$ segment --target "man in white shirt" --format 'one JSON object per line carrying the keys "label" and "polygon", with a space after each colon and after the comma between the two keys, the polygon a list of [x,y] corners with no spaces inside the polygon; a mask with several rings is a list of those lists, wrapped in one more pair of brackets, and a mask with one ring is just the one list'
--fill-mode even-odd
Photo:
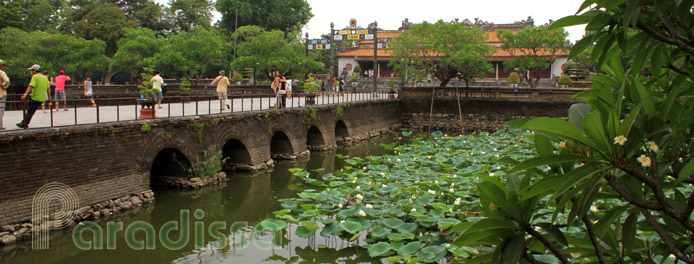
{"label": "man in white shirt", "polygon": [[151,78],[152,88],[155,91],[154,96],[155,100],[157,100],[158,108],[162,108],[161,104],[161,100],[163,99],[162,89],[162,85],[165,85],[163,79],[160,75],[160,71],[155,71],[155,75]]}

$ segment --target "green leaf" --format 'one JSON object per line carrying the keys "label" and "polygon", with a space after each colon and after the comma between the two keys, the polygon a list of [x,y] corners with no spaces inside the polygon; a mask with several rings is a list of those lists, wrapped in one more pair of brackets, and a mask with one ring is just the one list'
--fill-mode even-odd
{"label": "green leaf", "polygon": [[312,236],[316,233],[316,229],[311,229],[307,228],[304,226],[300,226],[296,228],[295,234],[298,236],[302,238],[307,238]]}
{"label": "green leaf", "polygon": [[520,259],[523,248],[525,237],[525,233],[521,233],[515,235],[511,237],[503,247],[502,257],[503,263],[514,264],[518,263]]}
{"label": "green leaf", "polygon": [[568,117],[569,121],[576,127],[580,130],[583,131],[583,121],[584,117],[591,111],[590,105],[586,104],[574,104],[569,108]]}
{"label": "green leaf", "polygon": [[370,257],[377,257],[387,255],[387,253],[391,251],[392,248],[388,242],[380,242],[370,246],[367,251]]}
{"label": "green leaf", "polygon": [[545,231],[555,237],[556,240],[563,244],[567,246],[569,246],[567,239],[562,231],[557,226],[553,225],[550,223],[539,223],[538,226],[539,226]]}
{"label": "green leaf", "polygon": [[536,118],[529,121],[521,128],[525,129],[534,130],[554,134],[561,137],[572,139],[576,141],[581,142],[587,145],[592,146],[591,142],[586,137],[580,130],[567,121],[555,118],[543,117],[539,117],[541,118]]}
{"label": "green leaf", "polygon": [[642,107],[643,104],[639,104],[629,114],[619,126],[618,130],[617,131],[617,135],[623,135],[627,137],[628,137],[631,130],[636,119],[641,111]]}
{"label": "green leaf", "polygon": [[325,225],[324,227],[321,231],[320,234],[321,236],[326,237],[329,235],[333,234],[336,229],[337,231],[338,225],[336,222]]}
{"label": "green leaf", "polygon": [[590,22],[591,18],[590,16],[582,15],[574,15],[570,16],[567,16],[560,19],[553,23],[549,28],[551,30],[565,27],[586,24]]}
{"label": "green leaf", "polygon": [[613,208],[607,211],[604,216],[599,219],[599,220],[594,226],[596,234],[600,237],[602,237],[607,233],[608,229],[612,228],[612,225],[621,218],[622,214],[629,208],[625,206],[621,206],[619,207]]}
{"label": "green leaf", "polygon": [[282,229],[286,226],[286,223],[282,222],[283,221],[278,221],[271,219],[266,219],[261,222],[261,227],[265,230],[276,232]]}
{"label": "green leaf", "polygon": [[677,180],[677,182],[681,182],[685,180],[690,178],[694,173],[694,159],[690,159],[679,172]]}
{"label": "green leaf", "polygon": [[604,171],[609,169],[609,167],[600,166],[592,164],[586,164],[569,172],[563,175],[564,182],[556,189],[554,193],[550,199],[563,195],[566,191],[575,186],[581,183],[585,180],[590,178],[597,173]]}
{"label": "green leaf", "polygon": [[537,132],[534,136],[534,141],[535,145],[538,155],[543,156],[552,154],[554,150],[554,147],[549,139],[549,138],[538,133]]}
{"label": "green leaf", "polygon": [[395,229],[399,227],[400,225],[404,224],[404,221],[400,220],[402,219],[394,218],[386,218],[382,220],[382,222],[383,224],[393,229]]}
{"label": "green leaf", "polygon": [[399,253],[397,254],[404,257],[408,257],[412,255],[425,245],[424,243],[418,242],[412,242],[405,245],[396,251]]}
{"label": "green leaf", "polygon": [[537,157],[525,160],[512,168],[508,173],[513,173],[530,169],[532,168],[548,166],[549,165],[565,163],[571,163],[571,164],[579,162],[584,163],[591,162],[595,161],[585,157],[573,155],[549,155],[547,156]]}
{"label": "green leaf", "polygon": [[417,224],[415,223],[405,223],[401,225],[400,224],[397,228],[397,231],[402,233],[407,232],[414,232],[417,227]]}
{"label": "green leaf", "polygon": [[362,225],[360,223],[347,220],[349,221],[344,222],[339,224],[339,226],[342,230],[346,231],[351,234],[354,234],[358,232],[362,229]]}
{"label": "green leaf", "polygon": [[592,112],[585,116],[583,123],[583,127],[586,135],[588,135],[591,139],[603,152],[607,152],[612,153],[614,148],[612,143],[608,137],[604,127],[604,123],[599,112]]}
{"label": "green leaf", "polygon": [[637,213],[631,213],[624,222],[622,226],[622,241],[625,251],[625,255],[629,255],[632,251],[635,240],[637,219],[638,217]]}

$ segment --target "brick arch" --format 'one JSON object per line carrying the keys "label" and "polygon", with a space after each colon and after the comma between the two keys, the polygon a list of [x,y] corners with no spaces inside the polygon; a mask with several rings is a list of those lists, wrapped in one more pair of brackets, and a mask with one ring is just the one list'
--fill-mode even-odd
{"label": "brick arch", "polygon": [[351,136],[350,129],[351,125],[350,124],[351,122],[341,119],[337,119],[334,124],[335,128],[334,130],[335,134],[335,138],[340,138],[349,137]]}
{"label": "brick arch", "polygon": [[[269,125],[268,130],[270,132],[267,139],[269,149],[272,154],[272,148],[273,136],[274,138],[279,131],[288,138],[291,148],[292,154],[297,154],[306,150],[306,127],[301,123],[300,119],[292,117],[284,117],[290,120],[282,120],[286,122],[275,122]],[[288,123],[295,123],[296,125],[289,126],[285,125]]]}
{"label": "brick arch", "polygon": [[306,144],[309,146],[321,146],[326,144],[327,140],[325,139],[325,135],[320,128],[314,125],[309,127],[307,131],[307,137]]}
{"label": "brick arch", "polygon": [[215,134],[213,141],[217,151],[222,150],[224,153],[224,147],[231,141],[235,140],[242,144],[248,153],[250,164],[254,165],[265,161],[258,158],[262,153],[257,153],[258,151],[250,141],[252,140],[248,136],[248,131],[252,131],[253,127],[249,127],[249,128],[245,135],[242,130],[240,131],[223,124],[219,132]]}
{"label": "brick arch", "polygon": [[295,148],[289,135],[288,135],[282,131],[275,131],[272,135],[270,142],[270,151],[273,156],[278,154],[283,155],[291,155],[295,153]]}
{"label": "brick arch", "polygon": [[199,152],[195,147],[196,145],[191,140],[191,136],[188,134],[178,129],[169,129],[169,132],[158,132],[161,130],[153,130],[148,133],[148,139],[143,141],[146,142],[140,155],[139,164],[141,171],[149,175],[155,159],[163,149],[174,149],[180,151],[183,155],[191,164],[197,160]]}

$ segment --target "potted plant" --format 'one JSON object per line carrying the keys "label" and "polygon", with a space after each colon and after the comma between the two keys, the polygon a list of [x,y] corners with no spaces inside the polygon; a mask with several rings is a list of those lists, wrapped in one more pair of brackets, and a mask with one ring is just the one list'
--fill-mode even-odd
{"label": "potted plant", "polygon": [[353,72],[357,77],[358,79],[359,77],[359,76],[363,74],[362,71],[362,70],[359,65],[357,65],[353,68]]}
{"label": "potted plant", "polygon": [[357,87],[359,82],[359,78],[356,74],[351,76],[350,80],[352,87]]}
{"label": "potted plant", "polygon": [[568,86],[572,84],[572,80],[569,75],[563,74],[562,74],[559,79],[558,82],[561,86],[561,88],[568,88]]}
{"label": "potted plant", "polygon": [[509,76],[507,81],[511,86],[513,88],[517,88],[519,83],[520,83],[520,78],[517,72],[512,72]]}
{"label": "potted plant", "polygon": [[302,82],[303,86],[303,91],[306,98],[306,102],[305,104],[306,106],[315,105],[315,100],[316,94],[318,91],[319,84],[317,80],[316,81],[313,77],[309,77],[309,78],[305,80]]}
{"label": "potted plant", "polygon": [[389,88],[388,93],[388,99],[394,99],[395,97],[396,92],[395,91],[395,85],[396,85],[394,81],[389,81],[387,85],[388,85]]}
{"label": "potted plant", "polygon": [[233,83],[234,81],[237,85],[241,85],[244,79],[243,75],[237,72],[233,75],[232,80]]}
{"label": "potted plant", "polygon": [[142,74],[141,72],[142,81],[140,85],[138,85],[139,91],[140,89],[141,98],[137,100],[139,105],[141,106],[140,115],[139,119],[149,119],[156,118],[156,110],[154,106],[156,102],[154,99],[154,94],[155,92],[150,81],[152,77],[151,72],[154,70],[150,67],[144,67]]}

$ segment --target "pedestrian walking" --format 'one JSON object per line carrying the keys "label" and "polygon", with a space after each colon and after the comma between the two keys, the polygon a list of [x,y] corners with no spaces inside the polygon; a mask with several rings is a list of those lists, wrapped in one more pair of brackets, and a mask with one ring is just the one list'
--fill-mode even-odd
{"label": "pedestrian walking", "polygon": [[6,129],[3,124],[4,115],[5,109],[7,90],[10,84],[10,80],[4,71],[4,67],[5,63],[4,61],[0,59],[0,130],[4,130]]}
{"label": "pedestrian walking", "polygon": [[291,78],[287,78],[286,81],[286,96],[287,98],[291,98],[292,91],[293,81]]}
{"label": "pedestrian walking", "polygon": [[33,116],[35,112],[41,104],[43,102],[46,100],[45,94],[49,87],[49,80],[45,76],[41,74],[39,65],[35,64],[28,68],[31,72],[32,76],[30,83],[27,88],[24,94],[20,98],[25,101],[26,105],[26,110],[24,118],[21,122],[16,124],[17,127],[27,129]]}
{"label": "pedestrian walking", "polygon": [[83,84],[84,88],[84,94],[90,101],[92,107],[96,107],[96,104],[94,100],[95,96],[94,95],[91,78],[90,76],[86,76],[86,79]]}
{"label": "pedestrian walking", "polygon": [[[65,84],[66,82],[71,80],[70,76],[66,76],[64,70],[60,70],[59,75],[55,77],[55,90],[54,99],[56,102],[56,106],[55,110],[58,111],[60,107],[59,108],[61,100],[62,101],[64,106],[64,111],[68,111],[66,100]],[[49,85],[50,87],[50,82]]]}
{"label": "pedestrian walking", "polygon": [[225,71],[223,70],[218,71],[219,75],[214,79],[210,85],[217,85],[216,91],[218,95],[218,97],[220,101],[220,111],[223,111],[223,107],[226,106],[227,109],[230,109],[230,105],[228,101],[228,87],[230,83],[228,77],[225,76]]}
{"label": "pedestrian walking", "polygon": [[[52,111],[56,111],[52,109],[51,94],[51,86],[54,86],[54,80],[52,76],[51,77],[49,72],[44,72],[43,75],[47,77],[49,81],[49,88],[46,92],[46,96],[45,94],[46,101],[48,101],[48,108]],[[47,112],[45,108],[46,103],[45,101],[41,104],[42,112],[45,113]]]}
{"label": "pedestrian walking", "polygon": [[[275,71],[274,74],[274,78],[271,84],[271,89],[273,90],[273,94],[277,95],[280,83],[280,73],[279,71]],[[275,108],[277,107],[277,99],[274,105],[271,107]]]}
{"label": "pedestrian walking", "polygon": [[154,91],[154,97],[156,101],[157,99],[158,108],[162,108],[161,103],[161,102],[163,98],[162,90],[162,86],[165,85],[163,78],[160,76],[160,72],[159,71],[155,71],[155,73],[153,77],[152,77],[150,81],[152,84],[152,88]]}
{"label": "pedestrian walking", "polygon": [[279,76],[278,85],[277,97],[276,102],[277,108],[285,108],[286,106],[286,80],[285,76],[280,74]]}

